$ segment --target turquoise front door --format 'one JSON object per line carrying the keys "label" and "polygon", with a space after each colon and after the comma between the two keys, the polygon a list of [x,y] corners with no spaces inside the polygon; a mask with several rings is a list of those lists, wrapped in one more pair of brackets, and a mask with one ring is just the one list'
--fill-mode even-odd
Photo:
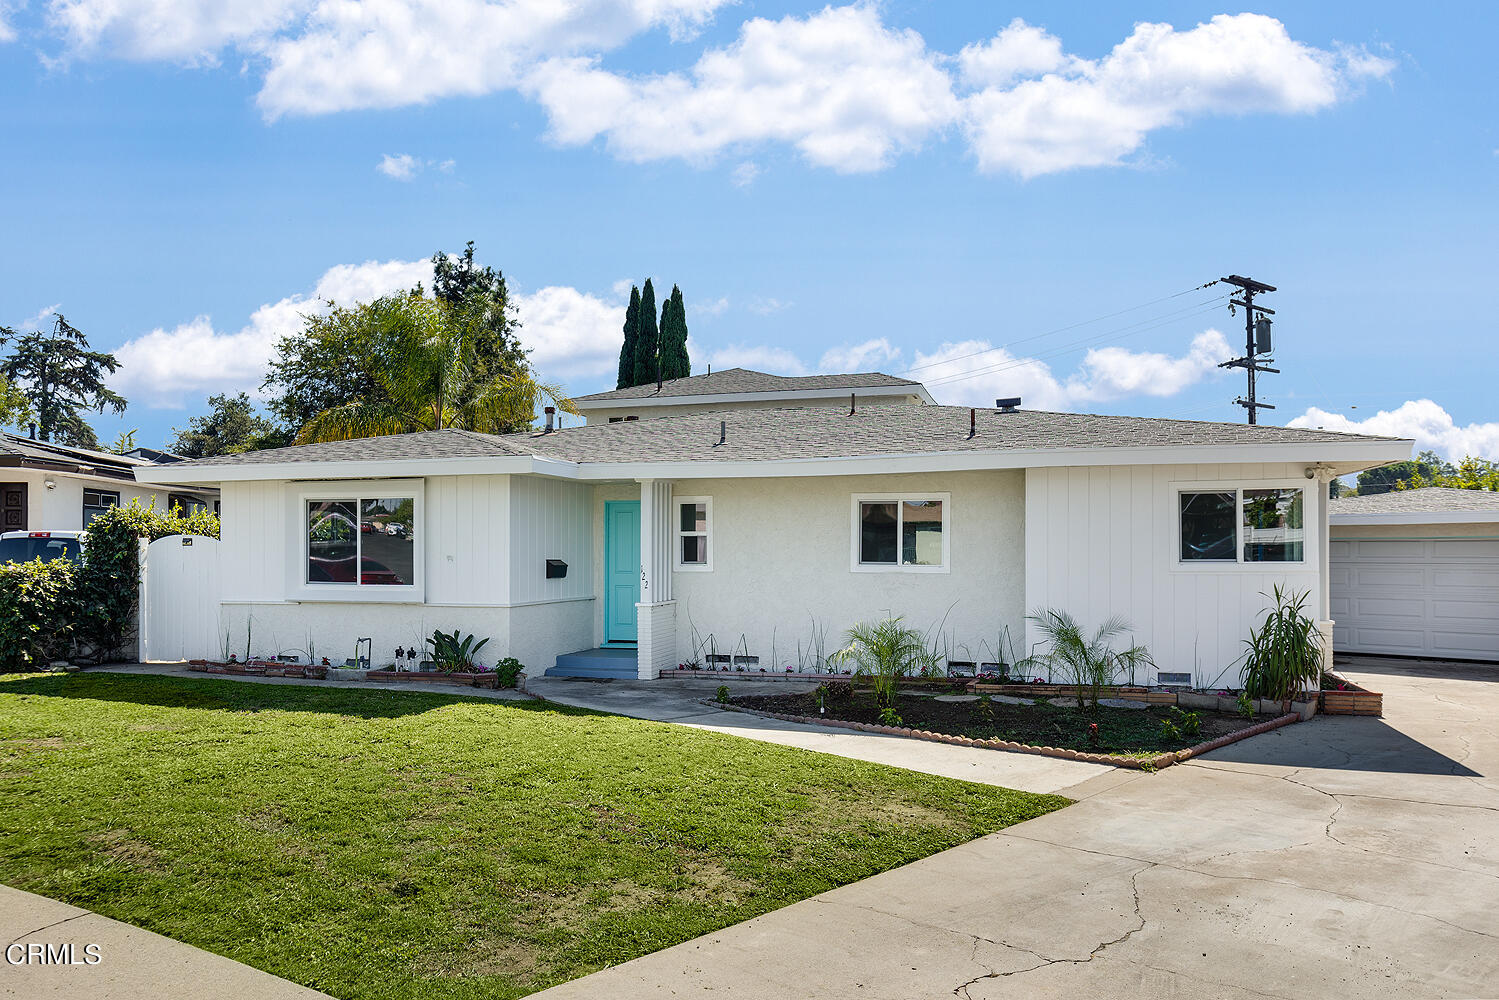
{"label": "turquoise front door", "polygon": [[605,621],[605,642],[635,642],[637,638],[637,604],[640,598],[640,501],[605,501],[605,583],[604,607]]}

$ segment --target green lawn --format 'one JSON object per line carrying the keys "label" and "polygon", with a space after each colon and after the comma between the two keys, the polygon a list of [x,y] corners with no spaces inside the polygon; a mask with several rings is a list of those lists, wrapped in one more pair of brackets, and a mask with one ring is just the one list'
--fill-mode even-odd
{"label": "green lawn", "polygon": [[911,861],[1067,804],[1065,799],[1004,790],[682,728],[543,705],[424,694],[86,673],[0,677],[0,881],[157,931],[343,998],[515,997],[673,944]]}

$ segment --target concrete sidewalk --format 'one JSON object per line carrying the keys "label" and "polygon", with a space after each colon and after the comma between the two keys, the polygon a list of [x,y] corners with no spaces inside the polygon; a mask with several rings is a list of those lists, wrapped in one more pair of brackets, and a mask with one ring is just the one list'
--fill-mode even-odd
{"label": "concrete sidewalk", "polygon": [[1386,718],[1325,717],[1275,731],[1156,774],[1117,772],[1075,788],[1079,804],[938,855],[538,994],[548,1000],[662,998],[700,995],[768,1000],[855,996],[872,1000],[936,997],[1290,998],[1499,997],[1499,668],[1421,667],[1366,661],[1347,664],[1351,676],[1386,694]]}
{"label": "concrete sidewalk", "polygon": [[[0,966],[0,996],[29,1000],[56,998],[60,1000],[241,1000],[330,1000],[327,995],[197,948],[79,908],[0,885],[0,939],[5,945],[5,961]],[[51,946],[53,963],[44,961],[46,954],[26,945]]]}
{"label": "concrete sidewalk", "polygon": [[[606,683],[568,678],[539,678],[526,681],[526,691],[549,701],[599,711],[683,725],[776,744],[889,765],[915,771],[1034,792],[1065,794],[1071,797],[1088,794],[1117,778],[1118,771],[1110,766],[1025,754],[956,746],[894,736],[791,723],[712,708],[702,703],[713,698],[720,682],[713,680],[610,681]],[[789,694],[815,689],[815,683],[735,681],[729,685],[736,695]]]}

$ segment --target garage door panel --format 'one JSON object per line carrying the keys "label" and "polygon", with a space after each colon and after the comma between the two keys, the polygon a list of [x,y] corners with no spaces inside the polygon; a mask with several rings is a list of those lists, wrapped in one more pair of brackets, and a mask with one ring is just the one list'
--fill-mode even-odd
{"label": "garage door panel", "polygon": [[1458,651],[1473,656],[1481,655],[1485,658],[1494,658],[1499,655],[1499,636],[1491,632],[1443,631],[1434,631],[1432,636],[1437,649]]}
{"label": "garage door panel", "polygon": [[1426,541],[1361,541],[1354,543],[1354,558],[1360,562],[1376,560],[1410,562],[1424,562],[1428,557]]}
{"label": "garage door panel", "polygon": [[1438,539],[1431,542],[1432,556],[1439,560],[1467,560],[1490,561],[1499,560],[1499,540],[1475,539]]}
{"label": "garage door panel", "polygon": [[1330,540],[1329,545],[1329,551],[1331,559],[1335,562],[1345,560],[1351,558],[1353,554],[1353,543],[1349,541]]}
{"label": "garage door panel", "polygon": [[1337,648],[1345,651],[1492,660],[1499,660],[1499,538],[1478,539],[1407,539],[1350,540],[1337,551],[1329,576]]}

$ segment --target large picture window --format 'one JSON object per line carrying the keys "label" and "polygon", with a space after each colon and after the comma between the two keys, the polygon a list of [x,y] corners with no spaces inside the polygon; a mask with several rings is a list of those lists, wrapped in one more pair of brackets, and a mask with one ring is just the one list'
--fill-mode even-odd
{"label": "large picture window", "polygon": [[1298,487],[1201,491],[1182,491],[1179,495],[1180,560],[1184,563],[1235,563],[1302,562],[1305,557],[1304,490]]}
{"label": "large picture window", "polygon": [[306,581],[309,585],[332,584],[363,586],[411,586],[415,585],[416,543],[415,503],[413,497],[334,499],[308,499],[305,506],[308,543]]}
{"label": "large picture window", "polygon": [[950,506],[949,494],[855,496],[853,508],[853,547],[852,570],[860,571],[946,572],[948,566],[949,538],[947,519]]}

